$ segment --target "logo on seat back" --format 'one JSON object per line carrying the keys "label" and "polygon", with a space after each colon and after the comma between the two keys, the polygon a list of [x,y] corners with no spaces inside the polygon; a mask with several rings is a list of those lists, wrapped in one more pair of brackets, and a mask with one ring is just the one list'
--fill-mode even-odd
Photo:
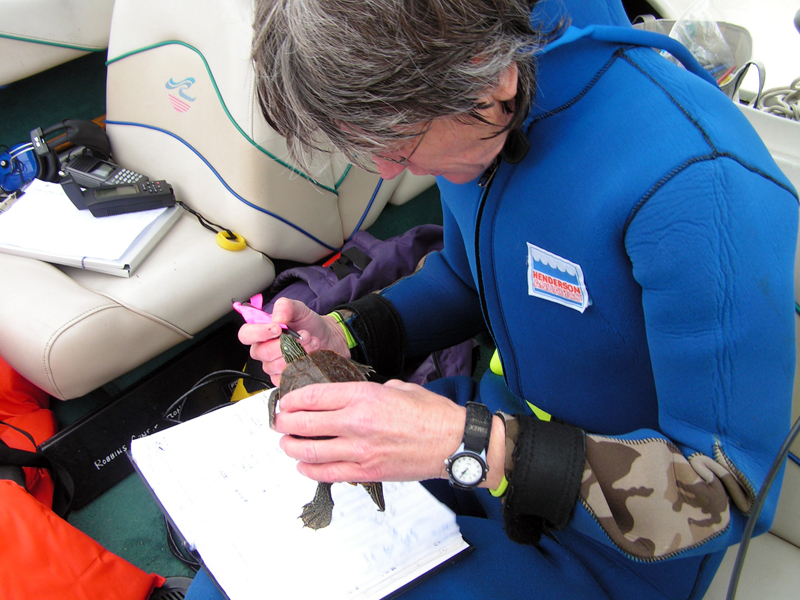
{"label": "logo on seat back", "polygon": [[555,255],[543,249],[528,243],[528,291],[529,295],[558,303],[583,313],[591,302],[585,285],[581,267],[577,264]]}
{"label": "logo on seat back", "polygon": [[172,77],[164,86],[169,90],[175,90],[167,95],[174,109],[179,112],[187,112],[192,107],[191,103],[195,101],[196,97],[188,95],[187,91],[196,81],[192,76],[176,82]]}

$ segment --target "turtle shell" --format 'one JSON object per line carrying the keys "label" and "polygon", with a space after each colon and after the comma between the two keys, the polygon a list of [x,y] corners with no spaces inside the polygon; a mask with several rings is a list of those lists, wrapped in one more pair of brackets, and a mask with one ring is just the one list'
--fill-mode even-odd
{"label": "turtle shell", "polygon": [[[324,349],[296,358],[288,363],[281,376],[279,391],[270,397],[269,409],[270,427],[274,426],[276,404],[283,395],[305,386],[317,383],[330,383],[360,381],[366,381],[371,368],[353,361],[333,351]],[[300,517],[305,526],[315,530],[327,527],[331,521],[334,504],[331,494],[331,483],[320,482],[313,500],[304,506]],[[385,506],[382,484],[378,481],[361,483],[377,506],[379,511],[385,511]],[[319,437],[313,439],[331,439],[326,437]]]}
{"label": "turtle shell", "polygon": [[367,381],[366,374],[368,368],[356,363],[333,351],[324,349],[311,353],[288,364],[282,374],[280,384],[280,392],[281,396],[295,389],[317,383],[328,383],[358,381]]}

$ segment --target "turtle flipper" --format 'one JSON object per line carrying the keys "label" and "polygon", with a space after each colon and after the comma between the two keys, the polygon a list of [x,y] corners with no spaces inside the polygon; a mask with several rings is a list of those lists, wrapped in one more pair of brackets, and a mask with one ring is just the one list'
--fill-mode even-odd
{"label": "turtle flipper", "polygon": [[367,482],[359,484],[362,485],[376,505],[378,506],[378,510],[382,512],[385,510],[385,504],[382,483],[378,482]]}
{"label": "turtle flipper", "polygon": [[315,530],[325,528],[331,523],[334,504],[331,493],[331,483],[319,482],[317,488],[314,499],[303,507],[300,517],[302,519],[304,526]]}

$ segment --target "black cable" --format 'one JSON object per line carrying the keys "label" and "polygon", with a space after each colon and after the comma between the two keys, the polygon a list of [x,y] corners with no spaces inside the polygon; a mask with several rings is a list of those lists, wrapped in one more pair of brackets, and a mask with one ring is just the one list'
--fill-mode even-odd
{"label": "black cable", "polygon": [[181,201],[176,202],[185,210],[195,216],[203,227],[215,233],[224,232],[228,240],[236,240],[236,235],[231,230],[222,226],[212,222],[203,216],[203,215],[191,208],[185,203]]}
{"label": "black cable", "polygon": [[165,515],[164,519],[167,535],[168,546],[172,554],[185,565],[196,572],[200,569],[201,565],[199,561],[186,546],[185,542],[180,542],[175,539],[175,531],[171,523]]}
{"label": "black cable", "polygon": [[271,381],[241,371],[231,370],[219,370],[211,373],[205,376],[195,383],[193,387],[183,394],[166,409],[163,414],[163,419],[175,423],[181,423],[179,419],[168,418],[168,415],[175,411],[180,406],[179,413],[182,413],[185,402],[189,395],[201,388],[207,385],[232,378],[239,379],[248,379],[257,381],[263,383],[268,387],[273,387]]}
{"label": "black cable", "polygon": [[759,515],[762,509],[769,491],[780,469],[789,453],[789,449],[800,431],[800,416],[795,423],[774,460],[759,491],[744,530],[734,565],[727,593],[726,600],[734,600],[748,547]]}

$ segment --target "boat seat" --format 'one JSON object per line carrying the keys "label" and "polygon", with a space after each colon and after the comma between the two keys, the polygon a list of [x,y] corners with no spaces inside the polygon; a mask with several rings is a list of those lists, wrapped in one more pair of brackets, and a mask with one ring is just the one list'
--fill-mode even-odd
{"label": "boat seat", "polygon": [[[770,531],[752,539],[748,547],[742,572],[737,587],[736,600],[796,600],[800,586],[800,465],[790,460],[787,464],[775,519]],[[729,548],[717,573],[703,600],[725,600],[739,545]]]}
{"label": "boat seat", "polygon": [[157,0],[117,0],[114,5],[108,48],[106,128],[116,163],[157,180],[166,180],[173,186],[176,197],[209,220],[242,235],[248,246],[240,251],[225,250],[195,216],[185,213],[129,279],[0,253],[0,289],[8,290],[0,316],[0,354],[18,373],[62,401],[80,397],[118,378],[195,335],[231,313],[231,298],[246,298],[265,289],[275,277],[274,259],[311,263],[332,254],[357,230],[371,225],[388,202],[403,203],[435,183],[434,178],[405,175],[384,183],[377,175],[352,166],[340,156],[318,157],[306,173],[290,161],[284,140],[267,126],[256,101],[250,51],[252,8],[251,0],[172,2]]}
{"label": "boat seat", "polygon": [[111,17],[114,0],[95,0],[88,2],[81,0],[0,0],[0,55],[3,59],[0,63],[0,87],[92,52],[104,51],[108,45]]}

